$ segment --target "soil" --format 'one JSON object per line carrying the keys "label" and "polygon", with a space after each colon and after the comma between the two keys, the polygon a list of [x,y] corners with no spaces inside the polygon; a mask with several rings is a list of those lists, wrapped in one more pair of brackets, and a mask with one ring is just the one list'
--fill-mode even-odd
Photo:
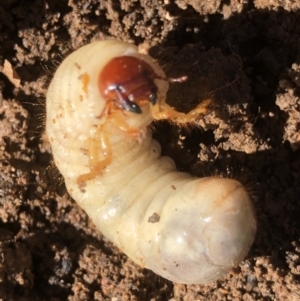
{"label": "soil", "polygon": [[[47,300],[112,300],[173,300],[243,300],[247,301],[300,300],[300,152],[300,1],[260,0],[228,1],[166,0],[142,1],[82,0],[35,0],[29,1],[3,0],[0,7],[0,118],[0,301]],[[137,266],[101,235],[85,214],[68,195],[61,179],[51,163],[51,151],[44,134],[45,94],[55,68],[67,53],[91,41],[105,38],[113,38],[134,43],[143,47],[164,67],[168,76],[188,75],[189,80],[179,86],[173,85],[168,95],[169,103],[186,112],[205,98],[212,98],[209,112],[197,121],[199,126],[179,128],[166,122],[156,123],[154,136],[162,145],[162,154],[171,156],[179,168],[196,176],[211,175],[233,177],[244,183],[250,192],[257,213],[258,229],[254,244],[244,261],[220,280],[204,285],[177,285]]]}

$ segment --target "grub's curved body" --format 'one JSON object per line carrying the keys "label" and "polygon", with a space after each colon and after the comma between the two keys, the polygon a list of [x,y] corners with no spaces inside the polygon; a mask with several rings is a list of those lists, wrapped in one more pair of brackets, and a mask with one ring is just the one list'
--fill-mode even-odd
{"label": "grub's curved body", "polygon": [[[256,223],[251,202],[247,193],[240,183],[232,179],[209,178],[196,179],[187,174],[177,172],[173,161],[167,157],[161,157],[159,144],[151,138],[151,132],[146,128],[156,116],[173,116],[165,101],[168,84],[161,69],[147,56],[141,56],[133,45],[116,41],[101,41],[82,47],[65,59],[58,69],[49,87],[46,106],[47,112],[46,129],[52,149],[55,163],[63,176],[69,193],[79,205],[83,208],[103,234],[112,241],[135,262],[174,282],[192,284],[209,282],[220,277],[242,260],[247,253],[254,239]],[[142,114],[117,109],[113,109],[104,115],[107,99],[100,93],[97,82],[99,73],[110,60],[124,55],[133,56],[146,61],[158,76],[154,81],[157,88],[157,105],[139,103]],[[101,170],[98,163],[110,156],[110,160]],[[129,134],[128,128],[138,129],[134,134]]]}

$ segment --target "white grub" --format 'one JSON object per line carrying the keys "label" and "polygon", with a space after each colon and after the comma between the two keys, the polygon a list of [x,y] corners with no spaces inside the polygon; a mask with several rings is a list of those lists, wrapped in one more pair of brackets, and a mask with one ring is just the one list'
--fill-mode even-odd
{"label": "white grub", "polygon": [[[198,114],[194,112],[186,115],[174,111],[165,102],[168,83],[162,70],[149,56],[139,54],[135,46],[122,42],[109,40],[96,42],[85,46],[74,52],[63,61],[56,72],[48,90],[46,108],[46,130],[51,146],[55,163],[63,176],[68,191],[73,198],[87,213],[99,230],[135,262],[174,282],[188,284],[202,284],[218,279],[239,263],[247,254],[253,242],[256,230],[256,219],[250,199],[244,187],[237,180],[209,177],[197,179],[185,173],[178,172],[172,159],[160,156],[160,145],[151,138],[151,132],[147,127],[154,118],[163,119],[170,119],[176,122],[188,122]],[[107,99],[99,92],[98,83],[99,73],[110,60],[124,55],[137,57],[150,65],[159,78],[152,79],[157,87],[157,102],[154,106],[148,102],[141,105],[142,114],[115,109],[106,114]],[[133,135],[119,126],[119,120],[128,127],[137,129]],[[112,160],[101,169],[97,164],[108,157]],[[198,112],[203,111],[203,106]],[[108,144],[111,149],[107,150]]]}

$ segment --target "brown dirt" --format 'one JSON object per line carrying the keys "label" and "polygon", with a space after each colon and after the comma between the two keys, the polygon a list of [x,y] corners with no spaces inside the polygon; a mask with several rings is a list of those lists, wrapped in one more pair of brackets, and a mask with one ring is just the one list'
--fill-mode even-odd
{"label": "brown dirt", "polygon": [[[299,1],[262,0],[250,1],[220,1],[173,0],[157,1],[40,0],[26,1],[7,0],[0,3],[0,66],[4,66],[4,60],[9,61],[21,79],[21,86],[0,72],[0,300],[71,300],[185,300],[292,300],[300,300],[300,225],[300,156],[300,22]],[[95,229],[85,214],[68,195],[52,172],[45,173],[51,159],[49,147],[43,138],[44,97],[51,74],[66,52],[91,40],[109,36],[143,45],[163,65],[169,76],[188,74],[190,80],[179,87],[174,85],[169,94],[169,102],[183,110],[188,110],[202,99],[210,97],[214,100],[211,112],[199,121],[201,129],[177,128],[164,122],[157,125],[155,136],[162,144],[163,152],[174,158],[180,169],[188,171],[198,176],[218,174],[237,178],[245,183],[251,192],[258,218],[258,230],[255,242],[247,258],[224,278],[207,285],[178,285],[163,279],[147,270],[142,270],[121,253]]]}

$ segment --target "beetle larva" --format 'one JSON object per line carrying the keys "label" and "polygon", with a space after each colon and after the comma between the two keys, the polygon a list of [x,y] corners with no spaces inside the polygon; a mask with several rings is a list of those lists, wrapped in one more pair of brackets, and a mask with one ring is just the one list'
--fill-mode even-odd
{"label": "beetle larva", "polygon": [[[52,149],[54,161],[64,178],[68,192],[85,211],[104,235],[112,241],[135,262],[174,282],[189,284],[205,283],[219,278],[244,258],[253,242],[256,230],[256,221],[250,198],[242,185],[235,180],[209,177],[198,179],[176,170],[174,162],[169,157],[161,157],[159,144],[151,138],[151,131],[146,127],[155,119],[170,119],[179,123],[188,122],[196,118],[204,109],[202,104],[187,114],[177,112],[165,103],[169,83],[160,67],[148,56],[139,54],[136,47],[127,43],[109,40],[96,42],[82,47],[67,57],[58,68],[48,90],[46,108],[46,130]],[[183,78],[172,81],[186,80]]]}

